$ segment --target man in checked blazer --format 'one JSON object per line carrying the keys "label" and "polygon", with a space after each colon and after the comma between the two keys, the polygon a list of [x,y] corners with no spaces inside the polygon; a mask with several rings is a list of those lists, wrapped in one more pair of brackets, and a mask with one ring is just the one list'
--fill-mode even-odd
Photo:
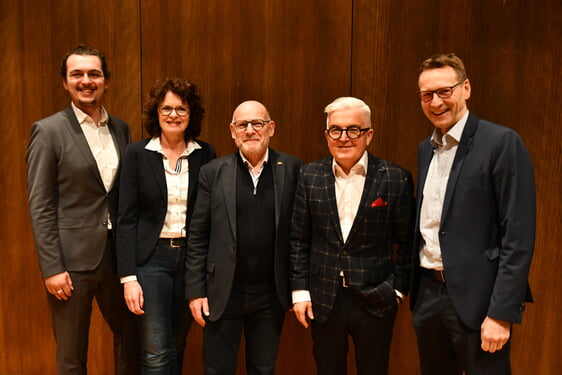
{"label": "man in checked blazer", "polygon": [[355,347],[357,373],[362,375],[387,374],[390,342],[397,309],[409,286],[413,209],[414,203],[412,178],[409,172],[366,151],[373,137],[369,107],[360,99],[342,96],[326,107],[327,119],[325,134],[331,156],[304,166],[299,173],[290,236],[290,276],[293,292],[293,309],[299,322],[307,328],[310,319],[314,355],[319,375],[343,375],[347,373],[346,363],[348,335],[352,337]]}
{"label": "man in checked blazer", "polygon": [[64,87],[70,95],[71,103],[66,109],[33,124],[26,157],[29,193],[29,207],[37,254],[48,297],[56,343],[57,374],[87,374],[88,335],[93,296],[113,332],[115,369],[115,374],[139,374],[139,347],[133,316],[128,310],[123,299],[123,290],[115,273],[114,228],[117,219],[118,181],[120,158],[130,138],[129,128],[126,123],[107,113],[102,104],[110,73],[103,53],[88,46],[80,45],[67,54],[60,65]]}

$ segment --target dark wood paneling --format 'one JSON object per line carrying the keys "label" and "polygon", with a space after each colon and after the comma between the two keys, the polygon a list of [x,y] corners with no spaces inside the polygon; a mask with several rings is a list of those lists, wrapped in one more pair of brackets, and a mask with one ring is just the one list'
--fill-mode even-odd
{"label": "dark wood paneling", "polygon": [[143,90],[144,94],[156,79],[172,75],[188,77],[200,86],[207,114],[201,138],[214,144],[221,156],[234,150],[228,127],[234,109],[242,100],[257,99],[266,105],[277,125],[271,146],[298,155],[306,161],[318,158],[326,153],[322,132],[324,125],[323,107],[337,96],[348,94],[351,54],[351,1],[325,2],[318,1],[298,2],[280,0],[263,2],[258,0],[231,2],[217,0],[206,2],[169,1],[165,3],[142,0]]}
{"label": "dark wood paneling", "polygon": [[[0,40],[2,44],[0,63],[0,78],[3,84],[0,94],[0,114],[5,142],[1,158],[3,171],[0,180],[3,196],[0,204],[2,249],[0,296],[1,311],[0,328],[0,374],[55,374],[55,347],[46,298],[34,248],[27,208],[27,188],[24,159],[31,123],[60,110],[69,104],[68,96],[63,88],[59,70],[59,63],[66,52],[81,42],[90,44],[106,53],[114,75],[112,86],[105,103],[110,112],[133,124],[139,121],[140,91],[140,44],[138,11],[139,5],[135,0],[113,1],[76,1],[68,0],[46,1],[0,1]],[[111,333],[95,309],[91,327],[90,354],[90,369],[93,374],[112,374]]]}
{"label": "dark wood paneling", "polygon": [[[535,166],[538,210],[536,248],[530,279],[536,302],[527,306],[523,324],[514,326],[512,357],[514,373],[557,374],[562,366],[560,313],[562,305],[556,295],[562,286],[559,257],[555,254],[560,243],[561,213],[559,198],[561,187],[562,146],[561,121],[561,73],[562,7],[559,2],[505,1],[437,1],[430,5],[421,1],[383,1],[355,0],[354,21],[352,94],[364,98],[374,109],[375,140],[371,151],[416,172],[417,144],[431,133],[432,127],[422,114],[416,94],[419,63],[434,53],[454,52],[464,60],[473,89],[469,107],[479,116],[512,128],[519,132],[527,145]],[[417,352],[410,314],[402,311],[397,320],[391,356],[391,374],[418,374]]]}
{"label": "dark wood paneling", "polygon": [[[0,1],[0,81],[0,116],[6,141],[2,155],[0,185],[5,198],[0,202],[2,253],[0,265],[0,346],[2,374],[54,374],[54,346],[47,304],[38,268],[28,219],[24,157],[31,123],[61,109],[69,103],[57,69],[63,54],[80,42],[87,42],[106,52],[113,74],[106,104],[109,111],[130,123],[135,141],[142,137],[140,118],[142,98],[155,79],[171,76],[190,77],[201,89],[207,114],[201,139],[214,143],[221,155],[235,150],[227,128],[235,106],[245,99],[256,99],[265,103],[278,125],[271,146],[296,155],[308,162],[328,154],[322,132],[325,125],[323,107],[337,96],[353,94],[364,99],[372,107],[375,136],[370,151],[416,172],[416,145],[431,132],[431,126],[424,118],[417,99],[417,67],[422,60],[435,52],[454,51],[465,60],[474,91],[468,106],[480,116],[516,129],[524,138],[535,164],[538,200],[538,224],[536,250],[530,280],[537,303],[528,306],[523,323],[514,328],[513,355],[514,373],[556,374],[562,366],[560,313],[562,306],[556,292],[562,288],[558,250],[562,220],[559,199],[561,188],[562,119],[561,74],[562,6],[558,0],[533,1],[494,0],[425,2],[352,0],[324,1],[243,0],[232,2],[129,0],[118,1],[27,0],[18,2]],[[287,314],[278,361],[278,374],[314,374],[310,331],[300,327],[292,315]],[[415,340],[409,310],[404,306],[399,310],[392,347],[390,374],[418,374]],[[111,333],[95,309],[91,326],[90,374],[112,373]],[[185,374],[201,374],[201,327],[191,328],[186,351]]]}

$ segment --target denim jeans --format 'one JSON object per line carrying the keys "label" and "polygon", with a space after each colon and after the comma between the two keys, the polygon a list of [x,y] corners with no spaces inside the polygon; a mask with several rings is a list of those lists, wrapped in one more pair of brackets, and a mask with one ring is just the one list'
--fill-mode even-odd
{"label": "denim jeans", "polygon": [[267,292],[247,294],[233,291],[230,297],[223,316],[216,322],[207,321],[204,331],[204,342],[203,346],[205,375],[220,375],[235,374],[239,347],[242,335],[244,331],[247,374],[252,375],[274,374],[280,338],[285,312],[278,299],[276,292]]}
{"label": "denim jeans", "polygon": [[142,354],[142,364],[143,374],[149,375],[162,374],[167,374],[177,375],[181,374],[186,337],[193,318],[189,315],[185,294],[185,247],[174,248],[160,240],[148,261],[137,269],[138,280],[143,290],[144,298],[144,314],[139,316]]}

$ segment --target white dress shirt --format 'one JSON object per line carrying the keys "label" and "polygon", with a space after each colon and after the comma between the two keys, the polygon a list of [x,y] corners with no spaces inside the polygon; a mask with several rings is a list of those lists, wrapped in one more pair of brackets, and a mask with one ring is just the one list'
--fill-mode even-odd
{"label": "white dress shirt", "polygon": [[[106,192],[110,191],[115,179],[119,163],[119,156],[113,138],[107,125],[109,118],[106,110],[102,107],[100,108],[101,112],[101,118],[99,123],[95,123],[91,117],[80,109],[71,103],[72,108],[80,125],[96,163],[105,188]],[[112,224],[108,214],[108,220],[107,229],[112,229]]]}
{"label": "white dress shirt", "polygon": [[[346,241],[356,216],[359,206],[365,183],[368,160],[368,154],[366,150],[363,155],[355,165],[350,170],[349,175],[346,175],[342,168],[338,165],[334,159],[332,163],[332,169],[335,179],[335,191],[338,214],[343,240]],[[292,299],[293,303],[302,302],[311,300],[310,293],[308,290],[296,290],[292,292]],[[344,276],[343,269],[339,275]]]}
{"label": "white dress shirt", "polygon": [[443,270],[443,266],[439,238],[439,232],[444,199],[451,169],[468,116],[468,110],[464,116],[443,135],[440,130],[435,128],[431,138],[431,142],[434,148],[434,154],[429,167],[425,183],[423,189],[423,198],[420,215],[420,230],[422,238],[419,254],[421,267],[436,270]]}

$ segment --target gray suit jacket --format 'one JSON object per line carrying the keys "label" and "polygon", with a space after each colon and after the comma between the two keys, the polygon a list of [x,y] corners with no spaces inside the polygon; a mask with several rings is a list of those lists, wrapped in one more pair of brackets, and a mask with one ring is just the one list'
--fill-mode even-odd
{"label": "gray suit jacket", "polygon": [[414,204],[412,176],[407,170],[369,154],[365,183],[359,206],[350,232],[345,243],[342,236],[335,193],[335,179],[332,169],[332,156],[303,166],[300,173],[296,192],[290,239],[290,277],[293,290],[310,290],[315,321],[322,323],[326,321],[332,309],[338,288],[339,274],[343,270],[349,288],[359,296],[366,311],[381,318],[392,312],[396,304],[395,289],[407,295],[409,286]]}
{"label": "gray suit jacket", "polygon": [[[107,226],[108,211],[114,226],[116,222],[116,216],[118,196],[118,178],[116,178],[110,192],[106,191],[97,166],[86,139],[70,105],[64,110],[33,124],[26,157],[29,194],[29,207],[37,253],[42,274],[44,278],[66,271],[85,271],[95,269],[101,261],[105,248],[108,235]],[[110,115],[108,125],[120,157],[130,139],[130,131],[126,123]]]}
{"label": "gray suit jacket", "polygon": [[[202,166],[199,175],[199,191],[189,230],[187,259],[186,264],[186,298],[196,298],[207,297],[210,310],[210,320],[215,321],[222,316],[230,295],[236,264],[237,239],[236,200],[237,157],[235,153],[211,161]],[[289,304],[288,275],[288,237],[296,183],[301,161],[293,156],[270,149],[270,162],[272,167],[275,197],[275,211],[276,230],[274,263],[275,281],[278,296],[282,305],[287,309]]]}

